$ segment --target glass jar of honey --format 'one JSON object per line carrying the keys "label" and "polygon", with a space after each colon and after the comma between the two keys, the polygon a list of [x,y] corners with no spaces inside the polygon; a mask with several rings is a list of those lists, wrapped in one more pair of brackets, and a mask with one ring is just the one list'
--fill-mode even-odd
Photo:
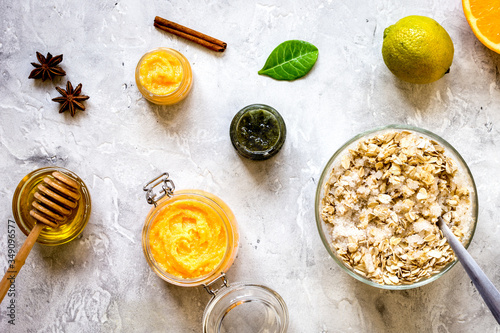
{"label": "glass jar of honey", "polygon": [[45,167],[33,171],[25,176],[20,182],[15,190],[12,203],[12,207],[14,218],[20,230],[27,236],[29,235],[36,222],[36,221],[30,214],[37,190],[38,185],[42,183],[46,177],[55,172],[59,172],[69,177],[78,183],[81,194],[77,201],[76,206],[67,218],[68,223],[63,223],[55,228],[48,226],[44,227],[37,239],[38,243],[46,245],[59,245],[67,243],[77,237],[83,230],[87,224],[91,211],[91,200],[89,191],[82,179],[77,175],[71,171],[60,167]]}
{"label": "glass jar of honey", "polygon": [[166,172],[145,185],[147,202],[154,205],[147,216],[142,233],[142,244],[145,257],[152,270],[162,279],[172,284],[185,287],[203,286],[212,297],[203,315],[203,332],[207,333],[236,331],[241,332],[286,332],[288,325],[288,312],[285,303],[279,294],[264,286],[253,284],[229,284],[226,273],[234,262],[238,248],[239,234],[236,219],[232,211],[219,197],[201,190],[187,190],[175,191],[175,185]]}

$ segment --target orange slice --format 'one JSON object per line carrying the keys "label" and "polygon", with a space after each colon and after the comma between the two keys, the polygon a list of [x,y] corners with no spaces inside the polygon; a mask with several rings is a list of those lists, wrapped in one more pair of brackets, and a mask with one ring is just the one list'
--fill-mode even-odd
{"label": "orange slice", "polygon": [[500,53],[500,1],[494,0],[462,0],[465,16],[473,32],[480,41],[486,46],[495,52]]}

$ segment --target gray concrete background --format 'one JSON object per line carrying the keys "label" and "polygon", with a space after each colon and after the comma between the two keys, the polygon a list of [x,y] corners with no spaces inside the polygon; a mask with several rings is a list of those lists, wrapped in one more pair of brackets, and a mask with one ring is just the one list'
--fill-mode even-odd
{"label": "gray concrete background", "polygon": [[[57,165],[75,171],[91,190],[93,210],[88,226],[77,240],[59,247],[35,246],[16,282],[16,326],[8,325],[5,300],[0,306],[0,332],[200,332],[201,318],[209,296],[202,288],[182,288],[165,283],[150,270],[141,251],[141,229],[150,207],[146,203],[142,190],[144,183],[163,171],[169,171],[178,189],[196,188],[212,192],[226,201],[238,219],[241,238],[238,257],[227,275],[230,281],[246,281],[268,285],[284,297],[290,313],[290,332],[500,332],[498,326],[460,265],[432,284],[402,292],[380,290],[358,282],[339,269],[327,253],[317,233],[314,216],[314,197],[319,175],[330,156],[346,141],[363,130],[393,123],[410,124],[433,131],[450,142],[462,155],[473,172],[479,195],[479,221],[470,251],[494,283],[500,287],[499,244],[499,196],[500,56],[487,49],[474,36],[464,16],[460,1],[257,1],[143,1],[125,0],[103,1],[0,1],[0,48],[0,253],[5,253],[8,218],[12,220],[11,201],[16,186],[24,175],[42,166]],[[431,85],[413,85],[396,80],[383,63],[381,52],[383,29],[412,13],[434,17],[451,35],[456,49],[450,74]],[[137,62],[146,51],[163,45],[182,52],[191,62],[195,83],[188,99],[172,107],[153,106],[143,99],[135,86],[134,73]],[[282,151],[269,161],[257,162],[241,159],[229,141],[229,122],[239,109],[253,103],[270,104],[282,114],[289,131]],[[300,81],[280,82],[256,74],[275,46],[288,39],[302,39],[317,45],[320,57],[312,71]],[[221,55],[153,28],[155,14],[227,41],[229,48]],[[55,85],[64,86],[66,79],[83,84],[83,93],[89,95],[86,112],[78,112],[75,118],[57,112]],[[36,51],[64,55],[65,78],[43,82],[28,79]],[[17,229],[18,247],[26,237]],[[5,270],[7,258],[1,255],[0,267]]]}

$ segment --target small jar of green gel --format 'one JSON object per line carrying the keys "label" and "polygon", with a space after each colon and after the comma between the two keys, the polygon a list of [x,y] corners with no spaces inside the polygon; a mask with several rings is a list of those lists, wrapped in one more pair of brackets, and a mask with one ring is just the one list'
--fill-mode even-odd
{"label": "small jar of green gel", "polygon": [[283,119],[279,113],[273,108],[269,106],[261,104],[252,104],[239,111],[234,117],[230,126],[230,135],[231,141],[234,147],[241,156],[254,160],[265,160],[277,154],[281,148],[285,140],[286,134],[286,127]]}

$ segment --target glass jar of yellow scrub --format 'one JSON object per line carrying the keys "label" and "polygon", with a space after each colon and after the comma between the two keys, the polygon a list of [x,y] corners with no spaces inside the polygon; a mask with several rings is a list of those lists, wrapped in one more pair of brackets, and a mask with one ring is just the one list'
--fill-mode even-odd
{"label": "glass jar of yellow scrub", "polygon": [[203,286],[212,297],[205,310],[203,317],[203,333],[234,332],[270,332],[285,333],[288,326],[288,311],[284,300],[273,290],[261,285],[236,283],[230,285],[226,276],[226,272],[234,262],[238,247],[239,234],[236,219],[229,207],[217,196],[201,190],[185,190],[175,191],[175,186],[166,172],[144,185],[147,202],[154,205],[146,218],[142,233],[142,246],[147,261],[152,270],[162,279],[172,284],[185,287]]}
{"label": "glass jar of yellow scrub", "polygon": [[137,65],[135,76],[137,86],[142,95],[149,101],[155,104],[162,105],[166,105],[178,103],[188,95],[191,89],[193,80],[191,67],[186,57],[179,52],[170,48],[165,48],[161,48],[153,49],[142,56]]}
{"label": "glass jar of yellow scrub", "polygon": [[38,222],[29,214],[32,208],[32,204],[35,199],[35,195],[38,191],[38,187],[44,180],[48,176],[55,172],[61,173],[69,177],[78,183],[80,195],[75,208],[71,209],[71,213],[67,218],[68,223],[64,223],[55,228],[48,226],[44,227],[37,239],[38,243],[46,245],[59,245],[67,243],[77,237],[83,230],[87,224],[91,211],[91,200],[89,191],[82,179],[71,171],[60,167],[45,167],[33,171],[25,176],[20,182],[15,190],[12,203],[12,207],[14,218],[20,230],[27,236],[29,235],[34,226]]}
{"label": "glass jar of yellow scrub", "polygon": [[181,190],[171,196],[167,196],[157,202],[156,207],[151,210],[146,219],[142,236],[143,250],[149,265],[158,276],[169,283],[182,286],[195,286],[209,283],[220,276],[221,272],[226,272],[232,264],[236,256],[239,236],[235,217],[229,208],[221,199],[210,193],[199,190]]}

